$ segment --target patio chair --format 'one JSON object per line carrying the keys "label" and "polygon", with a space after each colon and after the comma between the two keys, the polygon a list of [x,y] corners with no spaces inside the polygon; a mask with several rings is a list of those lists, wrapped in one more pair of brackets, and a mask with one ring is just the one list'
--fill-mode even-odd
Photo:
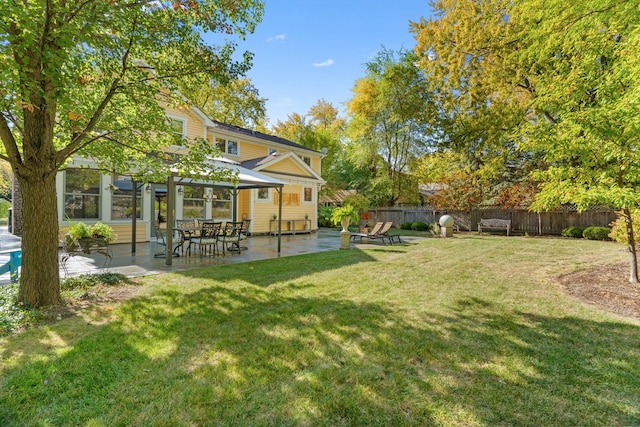
{"label": "patio chair", "polygon": [[200,235],[191,238],[191,244],[199,250],[201,256],[207,253],[215,255],[218,250],[217,244],[219,235],[221,232],[222,226],[222,222],[208,222],[206,221],[201,223]]}
{"label": "patio chair", "polygon": [[398,237],[398,242],[401,243],[400,237],[399,236],[393,236],[388,233],[392,226],[393,226],[393,222],[385,222],[381,229],[374,235],[370,236],[368,236],[372,239],[381,239],[384,245],[384,239],[388,239],[390,244],[393,244],[393,241],[394,237]]}
{"label": "patio chair", "polygon": [[247,229],[246,231],[245,227],[248,223],[244,221],[230,223],[231,225],[231,231],[226,237],[226,249],[229,251],[237,251],[239,254],[243,249],[247,249],[246,245],[241,247],[240,242],[248,237],[246,235]]}
{"label": "patio chair", "polygon": [[365,233],[351,233],[351,239],[356,240],[354,239],[359,238],[362,243],[362,238],[370,238],[378,233],[385,223],[383,222],[377,222],[374,226],[369,232]]}
{"label": "patio chair", "polygon": [[176,230],[179,234],[180,241],[180,245],[175,248],[180,247],[182,253],[186,252],[185,251],[185,244],[187,253],[190,253],[191,239],[196,236],[199,227],[196,219],[183,219],[179,220],[176,220]]}
{"label": "patio chair", "polygon": [[[164,234],[157,223],[155,223],[154,226],[154,230],[156,238],[156,242],[166,248],[166,242]],[[166,257],[166,252],[164,251],[162,252],[156,253],[154,254],[154,258],[162,258]],[[180,256],[174,251],[172,251],[172,256],[175,257]]]}

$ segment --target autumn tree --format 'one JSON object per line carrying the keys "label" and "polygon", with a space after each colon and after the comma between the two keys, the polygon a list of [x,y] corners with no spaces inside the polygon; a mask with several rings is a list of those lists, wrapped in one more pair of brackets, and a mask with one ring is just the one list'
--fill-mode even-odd
{"label": "autumn tree", "polygon": [[472,0],[440,0],[433,4],[438,12],[435,19],[414,24],[421,67],[434,76],[443,105],[451,118],[458,114],[456,123],[467,123],[472,129],[487,126],[494,129],[493,137],[480,140],[489,144],[485,147],[472,147],[471,151],[483,151],[507,142],[538,163],[533,179],[540,184],[532,208],[536,210],[550,209],[562,204],[574,205],[580,210],[597,205],[605,205],[619,210],[627,222],[631,282],[638,282],[637,265],[630,209],[640,204],[638,157],[638,89],[640,80],[639,47],[639,30],[637,2],[597,0],[586,2],[571,2],[532,0],[517,2],[498,0],[479,2]]}
{"label": "autumn tree", "polygon": [[343,157],[342,142],[344,127],[344,119],[340,117],[338,109],[323,99],[319,99],[306,115],[295,113],[289,114],[286,121],[278,121],[274,128],[274,132],[279,136],[298,143],[306,147],[319,152],[326,151],[322,163],[321,175],[328,182],[323,191],[325,191],[343,187],[338,180]]}
{"label": "autumn tree", "polygon": [[383,49],[376,57],[365,65],[366,76],[356,81],[352,90],[354,95],[348,103],[349,124],[347,132],[350,142],[348,153],[350,159],[357,167],[370,171],[371,177],[368,194],[376,205],[394,205],[403,195],[403,185],[407,180],[410,161],[425,152],[430,145],[433,131],[432,126],[435,106],[428,90],[427,77],[416,65],[418,59],[414,53],[402,50],[397,52]]}
{"label": "autumn tree", "polygon": [[223,123],[267,133],[266,99],[261,97],[258,90],[247,77],[242,77],[228,82],[208,82],[187,88],[181,88],[182,92],[199,108],[211,118]]}
{"label": "autumn tree", "polygon": [[516,188],[527,179],[528,163],[537,161],[530,153],[519,150],[517,132],[526,117],[530,95],[518,85],[519,80],[505,57],[516,50],[513,41],[516,31],[509,19],[509,2],[500,0],[486,2],[441,0],[434,4],[436,18],[412,24],[418,43],[416,47],[420,66],[429,77],[429,88],[439,107],[437,150],[456,153],[456,161],[447,168],[457,181],[461,176],[474,177],[468,184],[475,186],[475,203],[496,204],[500,194],[508,187]]}
{"label": "autumn tree", "polygon": [[[56,175],[73,155],[90,156],[106,169],[122,173],[132,170],[133,163],[141,170],[155,170],[165,174],[163,156],[156,156],[173,141],[161,103],[167,103],[181,108],[188,105],[184,98],[172,96],[178,80],[209,81],[231,81],[249,68],[251,56],[247,54],[239,62],[232,59],[236,44],[227,38],[235,34],[240,37],[252,31],[261,17],[262,7],[258,1],[175,0],[171,1],[88,0],[77,2],[58,0],[20,2],[9,0],[0,2],[0,108],[0,137],[4,151],[0,157],[10,163],[23,194],[22,272],[20,281],[19,300],[28,306],[37,307],[61,303],[58,266],[58,228]],[[204,158],[207,148],[203,142],[194,142],[190,154],[194,156],[191,168]],[[219,46],[211,47],[203,43],[202,32],[221,33]]]}

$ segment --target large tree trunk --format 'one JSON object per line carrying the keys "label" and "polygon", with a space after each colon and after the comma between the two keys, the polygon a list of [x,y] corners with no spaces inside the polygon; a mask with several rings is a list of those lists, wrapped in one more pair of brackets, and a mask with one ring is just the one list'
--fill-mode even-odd
{"label": "large tree trunk", "polygon": [[626,208],[623,211],[623,216],[625,220],[626,229],[627,235],[627,241],[629,254],[630,270],[630,276],[629,281],[632,283],[639,283],[638,275],[637,256],[634,233],[633,228],[632,218],[630,209]]}
{"label": "large tree trunk", "polygon": [[22,191],[22,214],[23,222],[22,245],[22,267],[18,300],[31,307],[40,307],[61,304],[58,256],[58,224],[57,201],[55,181],[56,173],[44,172],[40,174],[31,174],[26,177],[19,178]]}

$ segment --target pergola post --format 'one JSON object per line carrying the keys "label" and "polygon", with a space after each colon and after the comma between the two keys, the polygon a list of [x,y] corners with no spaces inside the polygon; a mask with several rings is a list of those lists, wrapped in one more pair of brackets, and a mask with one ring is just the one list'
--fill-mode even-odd
{"label": "pergola post", "polygon": [[282,221],[282,204],[283,194],[282,192],[283,188],[281,185],[280,187],[276,187],[276,191],[278,192],[279,196],[278,218],[278,222],[277,245],[277,252],[278,256],[280,256],[281,250],[281,243]]}
{"label": "pergola post", "polygon": [[172,174],[167,178],[167,211],[166,220],[167,218],[166,227],[167,232],[166,239],[166,247],[165,266],[171,266],[173,257],[172,251],[173,243],[173,229],[174,203],[175,205],[174,196],[174,178]]}

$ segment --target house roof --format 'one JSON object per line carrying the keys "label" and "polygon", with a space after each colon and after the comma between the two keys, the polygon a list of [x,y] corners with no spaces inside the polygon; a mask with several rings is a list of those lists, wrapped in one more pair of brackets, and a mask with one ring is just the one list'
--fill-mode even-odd
{"label": "house roof", "polygon": [[433,196],[437,194],[446,187],[446,185],[441,183],[429,183],[427,184],[419,184],[419,193],[424,196]]}
{"label": "house roof", "polygon": [[213,120],[210,121],[214,124],[212,127],[252,137],[287,146],[293,148],[307,151],[320,154],[320,153],[307,147],[277,136],[267,134],[253,130],[247,129],[237,126],[227,124]]}
{"label": "house roof", "polygon": [[246,168],[242,166],[237,162],[223,158],[211,159],[213,166],[226,168],[237,174],[238,179],[237,183],[231,182],[214,182],[204,179],[184,178],[176,177],[175,182],[176,185],[194,185],[220,187],[244,189],[272,187],[283,187],[285,183],[277,179]]}
{"label": "house roof", "polygon": [[323,195],[319,197],[319,202],[323,204],[328,203],[333,204],[337,204],[339,205],[343,203],[344,199],[348,196],[357,194],[357,190],[336,190],[330,195]]}
{"label": "house roof", "polygon": [[[292,152],[287,152],[285,153],[276,153],[266,156],[258,158],[247,160],[240,164],[244,167],[256,171],[260,171],[266,173],[278,175],[284,177],[299,177],[313,180],[324,185],[325,182],[319,174],[314,171],[311,167],[301,160],[299,156]],[[301,174],[288,173],[269,169],[280,162],[284,161],[285,159],[289,159],[299,167]]]}

